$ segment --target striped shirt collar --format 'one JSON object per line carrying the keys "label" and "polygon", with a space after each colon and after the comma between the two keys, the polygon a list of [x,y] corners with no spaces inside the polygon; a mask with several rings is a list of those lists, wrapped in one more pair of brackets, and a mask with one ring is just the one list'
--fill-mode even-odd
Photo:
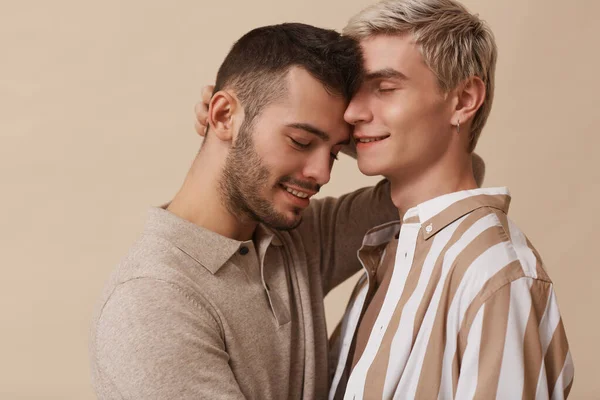
{"label": "striped shirt collar", "polygon": [[453,222],[470,213],[477,209],[484,207],[495,208],[507,214],[511,198],[507,187],[499,187],[497,188],[481,188],[456,192],[440,196],[422,203],[411,209],[406,213],[404,221],[407,223],[406,218],[410,218],[409,211],[413,217],[416,214],[418,221],[424,228],[422,231],[425,241]]}
{"label": "striped shirt collar", "polygon": [[[422,233],[426,241],[451,223],[479,208],[488,207],[498,209],[507,215],[511,199],[509,191],[506,187],[498,187],[494,188],[482,188],[455,192],[440,196],[424,202],[408,210],[403,217],[402,224],[416,223],[424,226]],[[399,221],[381,225],[368,231],[363,241],[363,246],[379,246],[385,244],[398,234],[400,227]]]}

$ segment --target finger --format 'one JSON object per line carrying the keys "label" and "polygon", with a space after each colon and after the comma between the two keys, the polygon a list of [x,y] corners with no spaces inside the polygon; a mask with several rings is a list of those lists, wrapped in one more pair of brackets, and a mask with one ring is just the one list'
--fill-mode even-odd
{"label": "finger", "polygon": [[214,86],[213,85],[203,86],[201,93],[201,99],[204,104],[208,105],[212,96],[212,94],[214,90]]}
{"label": "finger", "polygon": [[200,120],[206,118],[207,114],[207,112],[205,104],[202,102],[197,102],[194,107],[194,111],[199,121]]}
{"label": "finger", "polygon": [[205,137],[207,129],[207,126],[201,124],[197,122],[195,124],[195,129],[199,136],[200,135],[201,137]]}
{"label": "finger", "polygon": [[196,118],[198,122],[204,125],[207,125],[208,115],[208,108],[206,104],[202,103],[197,103],[194,108],[195,114],[196,114]]}

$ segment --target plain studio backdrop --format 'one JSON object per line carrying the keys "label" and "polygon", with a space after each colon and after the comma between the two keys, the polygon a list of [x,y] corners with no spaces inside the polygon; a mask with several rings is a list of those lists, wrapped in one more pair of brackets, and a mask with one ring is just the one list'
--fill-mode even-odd
{"label": "plain studio backdrop", "polygon": [[[340,30],[349,18],[371,2],[367,0],[241,1],[176,0],[36,1],[0,2],[0,224],[0,399],[91,399],[87,346],[92,311],[107,277],[141,231],[148,207],[168,201],[179,187],[201,142],[194,130],[193,107],[204,84],[213,83],[218,67],[234,41],[252,28],[291,20]],[[499,47],[496,96],[491,116],[477,149],[487,163],[486,186],[509,186],[513,196],[510,214],[540,250],[555,285],[576,368],[572,399],[600,399],[600,381],[597,377],[600,297],[598,255],[599,137],[600,114],[598,107],[600,58],[598,50],[600,2],[593,0],[464,0],[465,4],[491,24]],[[337,195],[378,181],[361,175],[353,161],[344,156],[335,166],[331,182],[320,195]],[[326,298],[328,325],[331,332],[342,314],[354,280],[336,289]]]}

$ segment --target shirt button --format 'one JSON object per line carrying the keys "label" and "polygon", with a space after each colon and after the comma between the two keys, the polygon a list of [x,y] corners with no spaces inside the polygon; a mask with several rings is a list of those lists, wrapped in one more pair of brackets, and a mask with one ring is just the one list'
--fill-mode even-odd
{"label": "shirt button", "polygon": [[433,228],[432,224],[429,224],[426,228],[426,232],[429,233],[431,233],[433,229]]}
{"label": "shirt button", "polygon": [[245,255],[248,254],[249,250],[246,246],[242,246],[239,251],[241,255]]}

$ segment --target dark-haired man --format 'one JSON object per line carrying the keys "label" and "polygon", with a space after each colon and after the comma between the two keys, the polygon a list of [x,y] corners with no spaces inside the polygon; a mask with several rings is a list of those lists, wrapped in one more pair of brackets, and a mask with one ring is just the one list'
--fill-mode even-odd
{"label": "dark-haired man", "polygon": [[327,337],[322,298],[333,287],[361,268],[356,253],[368,228],[399,217],[390,199],[389,185],[385,183],[335,199],[309,200],[330,179],[330,171],[339,150],[350,141],[350,127],[344,120],[344,112],[360,76],[361,58],[356,43],[332,31],[301,24],[286,24],[255,29],[240,39],[233,47],[219,70],[209,113],[210,130],[181,188],[168,207],[151,209],[145,231],[115,271],[104,292],[94,322],[90,347],[93,384],[99,399],[318,399],[327,397]]}

